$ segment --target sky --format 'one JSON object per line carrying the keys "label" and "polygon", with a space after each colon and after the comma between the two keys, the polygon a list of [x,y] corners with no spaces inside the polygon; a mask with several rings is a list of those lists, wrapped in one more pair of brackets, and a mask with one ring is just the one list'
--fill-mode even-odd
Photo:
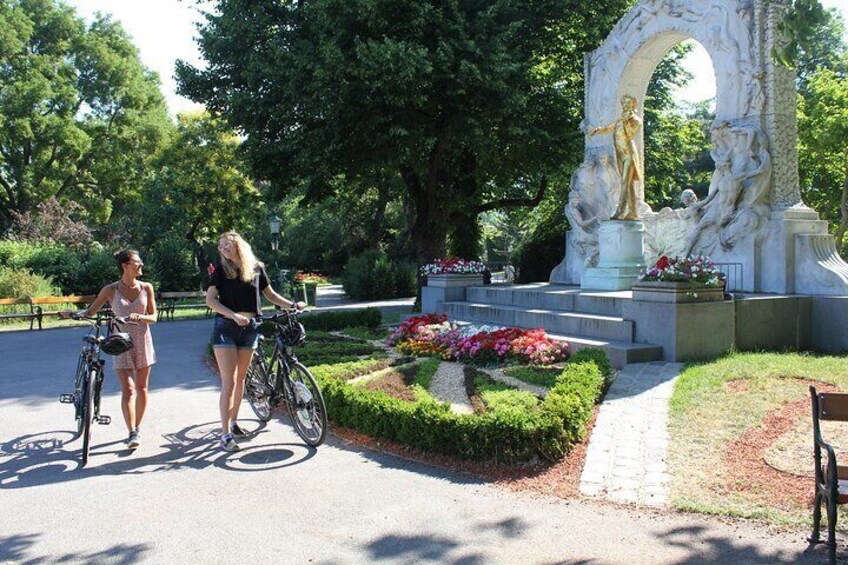
{"label": "sky", "polygon": [[[146,66],[158,72],[162,83],[162,89],[172,116],[180,112],[198,110],[202,107],[176,94],[176,84],[173,78],[174,64],[178,58],[197,66],[203,66],[194,38],[196,33],[194,24],[202,19],[193,0],[66,0],[84,18],[90,21],[97,11],[110,14],[121,23],[139,49],[142,60]],[[695,76],[688,86],[677,93],[677,100],[692,103],[715,97],[715,83],[711,61],[703,48],[696,43],[696,48],[684,62],[684,66]],[[848,0],[821,0],[825,6],[840,9],[848,22]]]}

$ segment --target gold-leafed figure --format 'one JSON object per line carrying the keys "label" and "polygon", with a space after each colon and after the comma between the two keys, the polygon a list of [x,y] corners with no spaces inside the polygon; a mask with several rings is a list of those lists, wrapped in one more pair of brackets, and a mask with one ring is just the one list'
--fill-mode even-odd
{"label": "gold-leafed figure", "polygon": [[613,133],[613,140],[617,164],[621,180],[621,191],[618,206],[611,219],[626,220],[638,220],[635,183],[644,179],[639,153],[636,143],[636,138],[642,125],[642,120],[637,113],[638,101],[630,95],[624,95],[621,100],[622,108],[622,113],[619,119],[609,125],[592,129],[588,135],[592,136],[600,134]]}

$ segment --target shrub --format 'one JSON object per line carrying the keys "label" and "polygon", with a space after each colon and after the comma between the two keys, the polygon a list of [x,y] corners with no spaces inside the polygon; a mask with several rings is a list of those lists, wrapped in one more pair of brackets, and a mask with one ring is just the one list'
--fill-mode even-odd
{"label": "shrub", "polygon": [[306,330],[337,331],[349,327],[358,326],[362,326],[370,328],[375,328],[379,326],[382,320],[382,315],[379,309],[375,308],[364,308],[366,309],[347,311],[314,313],[300,318],[300,320]]}
{"label": "shrub", "polygon": [[89,256],[82,261],[74,277],[72,286],[68,289],[71,292],[81,294],[95,294],[104,286],[118,279],[119,275],[113,254],[103,249],[91,252]]}
{"label": "shrub", "polygon": [[594,361],[576,362],[572,360],[565,368],[543,403],[543,408],[561,418],[569,443],[580,441],[583,437],[595,402],[599,399],[605,384],[606,380],[600,368]]}
{"label": "shrub", "polygon": [[46,277],[36,274],[25,268],[18,268],[0,267],[0,298],[21,298],[30,297],[51,296],[60,294],[60,289],[53,284],[52,280]]}
{"label": "shrub", "polygon": [[165,292],[172,291],[185,291],[199,289],[202,283],[195,260],[191,244],[184,239],[172,235],[159,240],[154,244],[146,258],[148,263],[146,273],[158,283],[158,289]]}
{"label": "shrub", "polygon": [[583,348],[571,356],[571,363],[581,363],[589,361],[594,362],[598,367],[607,382],[612,376],[612,366],[608,356],[604,350],[600,348]]}
{"label": "shrub", "polygon": [[413,296],[417,289],[417,280],[414,266],[409,263],[392,263],[382,251],[369,250],[350,259],[344,269],[342,280],[344,290],[349,297],[360,300],[380,298],[388,298]]}

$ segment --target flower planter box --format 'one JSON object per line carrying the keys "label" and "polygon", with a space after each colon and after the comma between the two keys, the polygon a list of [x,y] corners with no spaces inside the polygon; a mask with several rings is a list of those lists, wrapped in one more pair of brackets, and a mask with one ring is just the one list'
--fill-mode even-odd
{"label": "flower planter box", "polygon": [[651,302],[676,303],[710,302],[723,301],[724,297],[724,291],[722,287],[708,286],[683,282],[651,281],[638,281],[632,288],[634,300]]}
{"label": "flower planter box", "polygon": [[484,274],[433,274],[427,276],[427,287],[459,287],[478,286],[483,285]]}

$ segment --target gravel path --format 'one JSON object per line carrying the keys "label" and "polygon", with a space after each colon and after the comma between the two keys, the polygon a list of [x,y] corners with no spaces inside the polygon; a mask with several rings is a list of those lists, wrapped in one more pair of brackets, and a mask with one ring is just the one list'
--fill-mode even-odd
{"label": "gravel path", "polygon": [[429,392],[436,398],[441,401],[450,403],[453,412],[463,414],[469,414],[474,412],[465,389],[463,365],[452,362],[442,362],[439,367],[431,382]]}

